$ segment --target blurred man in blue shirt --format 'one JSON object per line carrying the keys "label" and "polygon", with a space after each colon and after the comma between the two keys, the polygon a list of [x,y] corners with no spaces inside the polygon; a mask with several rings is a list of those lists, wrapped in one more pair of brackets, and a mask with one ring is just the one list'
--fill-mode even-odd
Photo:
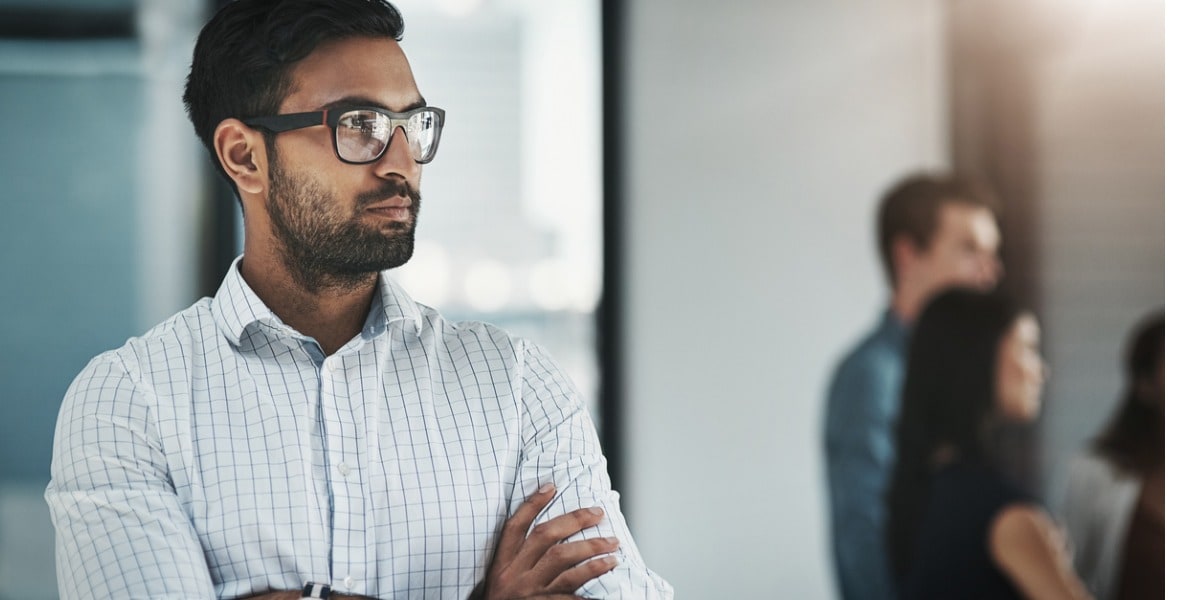
{"label": "blurred man in blue shirt", "polygon": [[885,543],[885,496],[894,459],[892,428],[903,384],[908,332],[927,300],[948,287],[966,286],[984,290],[993,289],[1003,271],[997,254],[1000,240],[993,197],[980,183],[948,175],[918,174],[901,181],[885,194],[879,210],[877,224],[878,244],[891,288],[889,303],[877,326],[844,357],[834,373],[825,414],[824,446],[832,516],[831,532],[839,587],[844,600],[885,600],[894,596]]}

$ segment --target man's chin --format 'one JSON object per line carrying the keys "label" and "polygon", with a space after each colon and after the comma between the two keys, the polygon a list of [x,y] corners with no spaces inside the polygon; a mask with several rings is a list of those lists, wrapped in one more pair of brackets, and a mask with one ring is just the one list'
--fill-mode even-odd
{"label": "man's chin", "polygon": [[413,254],[414,242],[413,232],[401,223],[396,223],[402,227],[390,227],[372,232],[360,231],[358,235],[349,235],[340,238],[339,245],[348,250],[354,247],[355,251],[338,253],[340,260],[335,260],[328,263],[334,270],[345,275],[373,273],[402,266],[410,260]]}
{"label": "man's chin", "polygon": [[407,234],[413,231],[413,224],[409,221],[386,221],[381,228],[381,232],[387,235]]}
{"label": "man's chin", "polygon": [[412,255],[411,247],[396,255],[381,258],[364,265],[364,272],[376,272],[396,268],[404,265],[411,259]]}

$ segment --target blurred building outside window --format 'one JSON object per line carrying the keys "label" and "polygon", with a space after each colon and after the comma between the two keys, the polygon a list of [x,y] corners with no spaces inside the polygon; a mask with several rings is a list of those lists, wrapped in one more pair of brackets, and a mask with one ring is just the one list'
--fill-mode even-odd
{"label": "blurred building outside window", "polygon": [[594,316],[600,293],[602,271],[601,92],[600,8],[598,0],[424,0],[395,3],[406,19],[404,46],[426,100],[447,110],[447,121],[437,159],[424,169],[423,199],[414,258],[393,274],[417,301],[437,308],[450,318],[488,321],[544,346],[572,377],[596,417],[597,364]]}

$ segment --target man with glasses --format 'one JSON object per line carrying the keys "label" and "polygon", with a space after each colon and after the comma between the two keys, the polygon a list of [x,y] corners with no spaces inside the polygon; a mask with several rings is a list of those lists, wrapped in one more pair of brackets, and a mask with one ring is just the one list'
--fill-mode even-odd
{"label": "man with glasses", "polygon": [[990,191],[974,180],[943,174],[915,174],[897,183],[885,195],[878,210],[877,243],[891,290],[888,306],[875,328],[852,349],[836,368],[828,396],[824,433],[825,462],[830,494],[831,531],[838,584],[843,600],[886,600],[895,596],[885,542],[885,497],[895,456],[891,427],[898,412],[906,361],[908,332],[929,299],[948,288],[958,285],[987,291],[995,286],[1003,271],[998,256],[1000,234],[996,221],[997,206]]}
{"label": "man with glasses", "polygon": [[577,594],[588,597],[671,598],[672,588],[647,568],[633,543],[609,480],[593,425],[575,387],[540,347],[483,323],[453,323],[412,299],[381,271],[403,265],[412,255],[422,168],[435,158],[446,114],[426,104],[400,45],[404,21],[385,0],[238,0],[221,9],[199,35],[184,97],[193,125],[221,173],[237,190],[245,218],[245,254],[234,262],[219,290],[141,336],[92,360],[70,387],[59,416],[47,500],[56,529],[59,589],[63,598],[242,598],[251,597],[510,598]]}

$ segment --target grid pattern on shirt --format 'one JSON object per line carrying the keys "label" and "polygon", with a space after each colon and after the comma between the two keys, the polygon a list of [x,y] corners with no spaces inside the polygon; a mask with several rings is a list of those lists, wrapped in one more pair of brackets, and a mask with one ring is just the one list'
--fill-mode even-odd
{"label": "grid pattern on shirt", "polygon": [[539,485],[553,480],[560,493],[538,522],[580,507],[602,505],[609,517],[577,538],[614,535],[621,539],[621,566],[578,590],[586,597],[671,598],[671,587],[644,565],[619,510],[592,423],[576,389],[541,348],[482,323],[452,323],[412,300],[384,276],[362,334],[328,357],[314,342],[279,321],[247,286],[234,265],[215,298],[203,300],[144,335],[92,360],[67,391],[56,432],[51,482],[45,493],[56,529],[60,594],[69,598],[122,597],[228,598],[274,589],[299,589],[305,581],[332,582],[334,590],[390,598],[464,598],[483,577],[503,522]]}

